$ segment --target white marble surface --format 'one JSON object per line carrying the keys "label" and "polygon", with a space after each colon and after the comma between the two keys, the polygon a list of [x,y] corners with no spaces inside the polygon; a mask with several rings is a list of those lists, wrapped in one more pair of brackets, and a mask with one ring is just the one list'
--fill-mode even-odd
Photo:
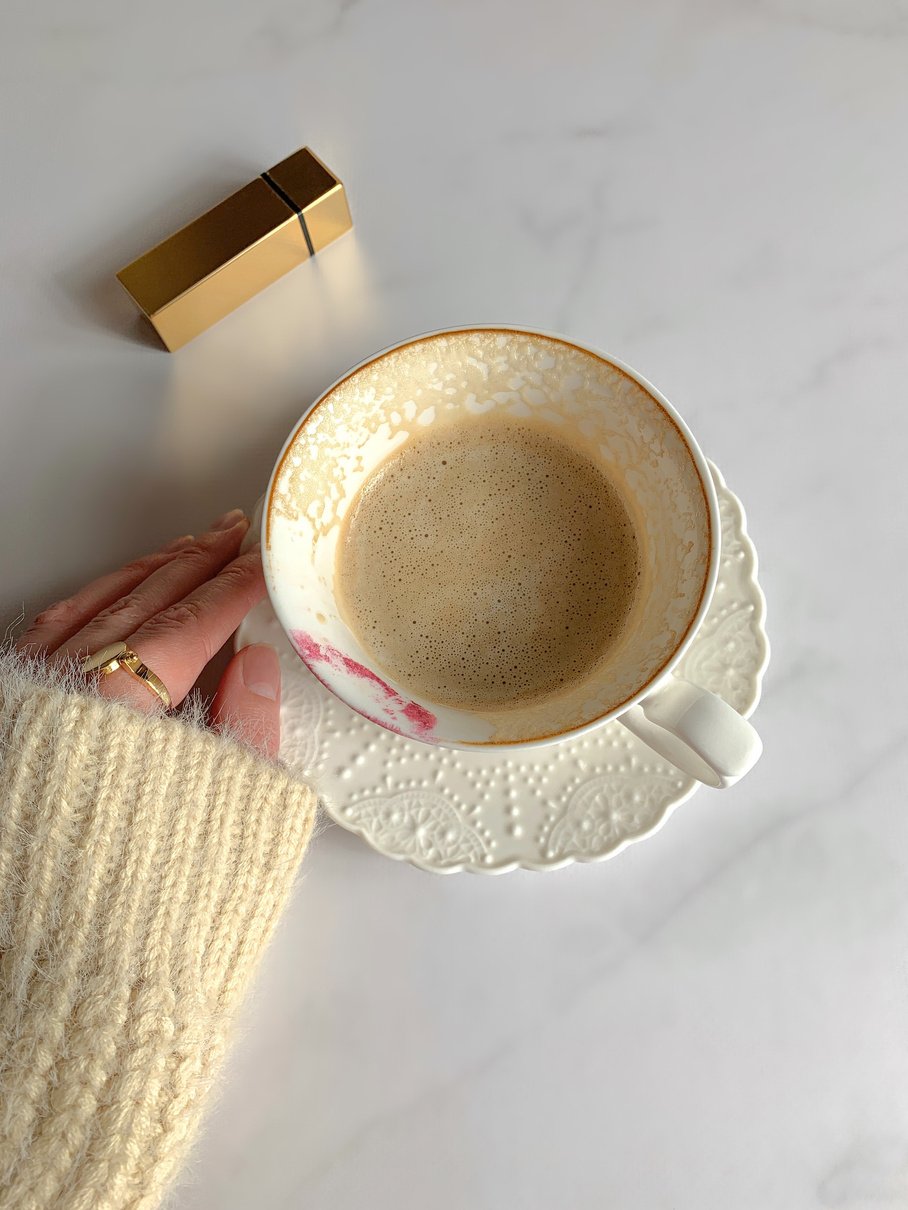
{"label": "white marble surface", "polygon": [[[382,859],[336,828],[321,833],[256,993],[218,1108],[174,1202],[182,1210],[398,1207],[667,1210],[908,1207],[908,752],[904,681],[908,315],[908,11],[903,0],[698,0],[416,3],[345,0],[66,5],[59,1],[4,13],[0,354],[3,373],[0,484],[4,616],[73,588],[91,572],[258,494],[282,438],[307,401],[342,369],[383,344],[436,326],[491,319],[558,329],[611,350],[649,375],[675,402],[745,502],[761,561],[774,654],[757,720],[767,748],[758,770],[726,796],[702,791],[655,836],[604,865],[544,875],[437,878]],[[151,345],[111,276],[120,264],[306,140],[347,180],[357,231],[172,358]]]}

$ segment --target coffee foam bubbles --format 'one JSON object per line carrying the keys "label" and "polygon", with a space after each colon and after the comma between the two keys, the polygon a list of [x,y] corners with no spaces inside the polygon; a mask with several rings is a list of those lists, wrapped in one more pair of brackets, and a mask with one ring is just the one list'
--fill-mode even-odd
{"label": "coffee foam bubbles", "polygon": [[474,710],[499,709],[545,699],[589,674],[605,657],[623,631],[638,591],[639,555],[635,531],[619,492],[585,454],[560,438],[549,426],[499,416],[462,418],[432,426],[412,437],[367,478],[344,520],[337,556],[336,585],[343,615],[369,656],[407,691],[437,703]]}

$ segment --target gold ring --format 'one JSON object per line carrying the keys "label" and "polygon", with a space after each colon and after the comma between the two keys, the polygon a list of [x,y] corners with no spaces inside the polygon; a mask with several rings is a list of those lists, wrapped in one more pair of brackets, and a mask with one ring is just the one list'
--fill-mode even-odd
{"label": "gold ring", "polygon": [[166,687],[159,677],[145,665],[137,654],[121,641],[106,646],[85,658],[82,665],[83,673],[97,672],[105,677],[120,668],[126,670],[158,697],[168,711],[172,706],[172,699]]}

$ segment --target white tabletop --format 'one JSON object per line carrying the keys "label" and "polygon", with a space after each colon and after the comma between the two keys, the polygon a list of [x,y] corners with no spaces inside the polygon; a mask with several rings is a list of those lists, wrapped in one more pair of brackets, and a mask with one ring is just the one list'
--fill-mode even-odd
{"label": "white tabletop", "polygon": [[[320,833],[251,1005],[218,1105],[175,1201],[180,1210],[263,1208],[672,1210],[908,1207],[908,835],[905,673],[908,248],[908,20],[903,0],[764,0],[760,3],[468,0],[446,4],[343,0],[113,4],[24,5],[5,21],[3,44],[2,370],[2,605],[5,619],[75,587],[91,573],[259,495],[284,434],[321,387],[372,350],[422,330],[492,320],[561,331],[629,360],[671,398],[745,503],[761,562],[773,656],[756,722],[766,741],[763,762],[734,790],[698,793],[655,835],[605,864],[545,874],[435,877],[384,859],[335,827]],[[154,345],[112,276],[116,268],[306,141],[346,180],[357,229],[173,357]]]}

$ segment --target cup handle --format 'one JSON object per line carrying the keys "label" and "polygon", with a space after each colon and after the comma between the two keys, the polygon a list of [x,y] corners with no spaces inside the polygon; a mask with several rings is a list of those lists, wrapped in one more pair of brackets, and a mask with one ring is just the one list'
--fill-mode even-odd
{"label": "cup handle", "polygon": [[674,676],[619,717],[619,721],[658,754],[685,773],[714,788],[726,788],[735,783],[754,766],[762,751],[762,741],[752,725],[720,697],[682,678]]}

